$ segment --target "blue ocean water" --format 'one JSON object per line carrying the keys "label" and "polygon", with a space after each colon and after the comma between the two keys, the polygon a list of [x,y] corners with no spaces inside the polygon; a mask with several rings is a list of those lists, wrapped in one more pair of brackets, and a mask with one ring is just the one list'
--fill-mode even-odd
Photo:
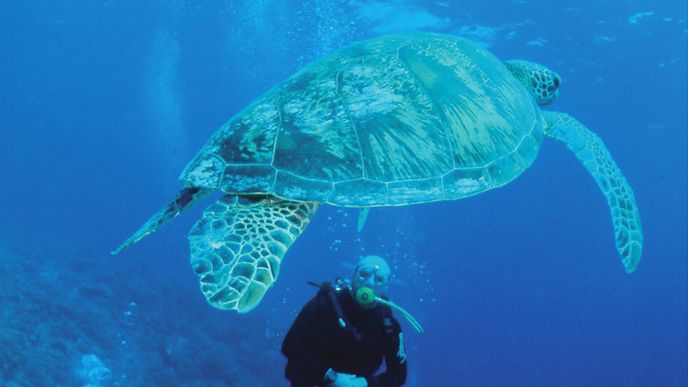
{"label": "blue ocean water", "polygon": [[[316,290],[305,283],[348,275],[359,254],[381,254],[393,263],[395,274],[389,296],[420,319],[427,333],[420,337],[404,324],[409,357],[409,386],[683,386],[688,382],[687,195],[687,10],[685,1],[366,1],[360,0],[310,1],[4,1],[0,5],[0,165],[4,166],[0,216],[0,385],[286,386],[279,346],[294,316]],[[215,310],[205,302],[189,264],[186,234],[208,202],[189,211],[156,234],[118,256],[108,254],[179,190],[178,174],[217,127],[271,87],[315,59],[355,41],[391,32],[430,31],[462,35],[477,41],[502,59],[522,58],[540,62],[557,71],[563,79],[559,100],[549,108],[570,113],[601,136],[636,193],[645,235],[644,256],[635,274],[626,275],[618,259],[605,199],[588,173],[562,144],[546,139],[534,165],[513,183],[467,200],[372,210],[363,233],[356,232],[357,210],[324,206],[286,256],[279,280],[256,310],[245,315]]]}

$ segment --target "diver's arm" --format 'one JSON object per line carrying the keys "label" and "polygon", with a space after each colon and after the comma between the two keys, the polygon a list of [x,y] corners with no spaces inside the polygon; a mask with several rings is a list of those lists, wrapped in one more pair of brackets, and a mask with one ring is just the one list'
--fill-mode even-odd
{"label": "diver's arm", "polygon": [[282,347],[282,352],[288,359],[285,376],[292,382],[292,386],[310,386],[323,384],[326,372],[329,368],[316,353],[319,341],[324,340],[317,336],[324,331],[318,328],[319,323],[323,320],[320,302],[316,296],[304,306],[293,323],[284,340]]}

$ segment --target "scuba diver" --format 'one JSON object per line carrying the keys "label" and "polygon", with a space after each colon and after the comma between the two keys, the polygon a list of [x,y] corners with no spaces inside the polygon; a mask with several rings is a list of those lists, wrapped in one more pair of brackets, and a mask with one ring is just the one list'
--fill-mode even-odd
{"label": "scuba diver", "polygon": [[[422,329],[415,319],[402,308],[387,299],[385,294],[390,278],[390,267],[384,259],[378,256],[372,255],[361,257],[350,282],[339,278],[334,283],[312,284],[320,288],[319,292],[302,308],[287,334],[282,345],[282,352],[287,358],[285,375],[293,387],[318,386],[340,387],[399,386],[405,384],[407,371],[406,354],[400,325],[392,314],[392,308],[401,313],[420,334]],[[386,366],[384,373],[375,374],[384,359]]]}

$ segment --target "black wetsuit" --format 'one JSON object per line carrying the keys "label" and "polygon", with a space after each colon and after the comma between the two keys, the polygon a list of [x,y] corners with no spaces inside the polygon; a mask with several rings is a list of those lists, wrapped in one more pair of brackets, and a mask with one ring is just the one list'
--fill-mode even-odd
{"label": "black wetsuit", "polygon": [[[405,383],[407,370],[405,352],[400,346],[401,327],[387,306],[378,305],[373,308],[362,308],[355,300],[347,288],[337,291],[325,284],[315,297],[303,307],[286,336],[282,346],[282,351],[288,360],[285,375],[291,382],[293,387],[319,386],[326,385],[324,377],[329,368],[339,372],[365,377],[370,387],[379,386],[399,386]],[[337,309],[332,300],[333,295],[336,299],[348,327],[342,328],[338,321]],[[386,362],[386,372],[374,375],[382,363],[383,357]]]}

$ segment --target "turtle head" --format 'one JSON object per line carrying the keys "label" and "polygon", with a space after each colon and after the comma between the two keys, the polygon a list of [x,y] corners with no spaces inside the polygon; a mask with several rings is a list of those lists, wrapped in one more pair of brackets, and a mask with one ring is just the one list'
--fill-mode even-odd
{"label": "turtle head", "polygon": [[533,62],[522,60],[509,60],[504,63],[511,72],[530,93],[535,99],[539,106],[543,106],[551,103],[558,97],[558,89],[561,83],[561,79],[558,74],[544,66]]}

